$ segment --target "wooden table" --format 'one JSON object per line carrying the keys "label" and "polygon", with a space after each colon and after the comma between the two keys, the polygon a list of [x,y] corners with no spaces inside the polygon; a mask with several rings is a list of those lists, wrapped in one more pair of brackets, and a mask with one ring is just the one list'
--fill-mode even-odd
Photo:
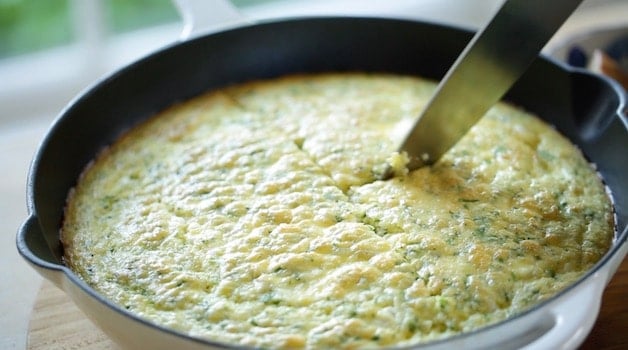
{"label": "wooden table", "polygon": [[[97,328],[91,323],[64,293],[46,281],[40,291],[34,307],[28,334],[28,349],[33,350],[78,349],[119,349]],[[581,350],[591,350],[628,349],[628,259],[625,259],[605,291],[599,317],[591,333],[582,346]]]}

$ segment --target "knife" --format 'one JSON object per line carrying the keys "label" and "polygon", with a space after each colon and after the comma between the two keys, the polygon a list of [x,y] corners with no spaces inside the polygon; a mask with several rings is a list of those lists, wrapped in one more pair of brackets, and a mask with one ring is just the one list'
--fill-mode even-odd
{"label": "knife", "polygon": [[477,123],[486,112],[501,99],[510,88],[528,68],[548,41],[579,5],[583,0],[506,0],[489,22],[474,36],[438,85],[436,91],[399,148],[400,153],[405,151],[409,157],[408,170],[414,170],[423,166],[433,164]]}

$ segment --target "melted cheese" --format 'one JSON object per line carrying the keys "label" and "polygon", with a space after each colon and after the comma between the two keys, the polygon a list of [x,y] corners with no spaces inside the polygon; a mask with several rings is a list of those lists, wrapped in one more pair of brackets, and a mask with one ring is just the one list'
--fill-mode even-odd
{"label": "melted cheese", "polygon": [[[595,172],[572,145],[549,126],[518,109],[502,104],[495,107],[436,165],[407,174],[400,170],[408,159],[392,151],[434,90],[434,84],[417,78],[366,74],[328,74],[292,77],[240,85],[207,94],[171,108],[129,132],[95,161],[79,182],[69,200],[62,236],[68,266],[111,301],[150,321],[194,336],[221,342],[271,348],[348,348],[414,344],[465,332],[508,318],[551,296],[573,282],[608,250],[613,234],[611,204]],[[386,181],[376,180],[389,163],[398,169],[396,178]]]}

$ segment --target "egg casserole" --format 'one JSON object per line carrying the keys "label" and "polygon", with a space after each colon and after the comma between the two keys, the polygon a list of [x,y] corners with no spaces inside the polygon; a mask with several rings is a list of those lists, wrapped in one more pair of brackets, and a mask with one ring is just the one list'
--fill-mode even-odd
{"label": "egg casserole", "polygon": [[[107,299],[152,323],[215,342],[265,348],[369,348],[412,345],[475,330],[518,314],[570,285],[595,264],[610,247],[614,232],[611,202],[595,170],[569,141],[538,118],[507,104],[496,105],[463,139],[434,165],[411,172],[404,171],[405,156],[394,151],[435,89],[435,83],[420,78],[384,74],[332,73],[293,76],[241,84],[213,91],[172,107],[127,132],[93,161],[69,196],[61,234],[66,264]],[[391,164],[397,174],[389,180],[378,180]]]}

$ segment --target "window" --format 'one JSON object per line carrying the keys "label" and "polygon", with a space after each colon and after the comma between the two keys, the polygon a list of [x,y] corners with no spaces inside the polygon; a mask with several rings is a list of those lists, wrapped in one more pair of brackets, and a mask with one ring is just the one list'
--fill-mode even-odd
{"label": "window", "polygon": [[70,43],[73,35],[71,25],[68,0],[29,1],[23,0],[0,0],[0,58],[23,54],[56,46]]}
{"label": "window", "polygon": [[[70,99],[87,86],[109,72],[177,39],[182,29],[180,17],[172,0],[0,0],[0,125],[6,126],[5,122],[19,123],[44,117],[49,121]],[[274,0],[236,0],[234,4],[245,7]]]}
{"label": "window", "polygon": [[70,44],[82,39],[85,35],[84,30],[91,31],[101,31],[104,36],[113,35],[166,23],[173,23],[179,19],[171,0],[48,0],[44,1],[22,0],[0,0],[0,58],[7,58]]}
{"label": "window", "polygon": [[[119,34],[179,21],[179,17],[172,0],[49,0],[42,1],[23,0],[0,0],[0,59],[21,55],[64,45],[68,45],[84,37],[86,28],[91,27],[87,31],[99,31],[103,37],[110,37]],[[269,2],[273,0],[236,0],[231,2],[242,8]]]}

